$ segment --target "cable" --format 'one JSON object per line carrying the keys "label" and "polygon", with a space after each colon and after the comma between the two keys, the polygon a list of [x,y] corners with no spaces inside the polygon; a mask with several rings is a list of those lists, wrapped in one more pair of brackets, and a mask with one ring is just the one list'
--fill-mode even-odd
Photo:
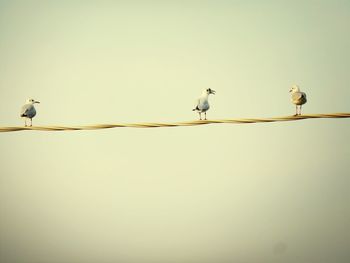
{"label": "cable", "polygon": [[290,121],[294,121],[307,119],[328,118],[350,118],[350,113],[333,113],[329,114],[314,114],[294,116],[277,117],[267,118],[254,118],[232,119],[210,120],[202,120],[182,122],[166,123],[137,123],[115,124],[101,124],[82,126],[36,126],[28,127],[20,126],[4,127],[0,127],[0,132],[29,131],[27,130],[38,131],[65,131],[88,130],[94,130],[116,128],[126,127],[131,128],[152,128],[169,127],[190,126],[194,126],[212,124],[237,124],[258,123],[277,122]]}

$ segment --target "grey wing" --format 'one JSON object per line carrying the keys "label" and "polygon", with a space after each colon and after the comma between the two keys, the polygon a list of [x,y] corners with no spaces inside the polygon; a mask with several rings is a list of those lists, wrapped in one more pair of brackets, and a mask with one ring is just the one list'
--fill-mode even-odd
{"label": "grey wing", "polygon": [[200,99],[197,99],[196,103],[193,110],[199,110]]}
{"label": "grey wing", "polygon": [[200,99],[199,102],[198,106],[197,106],[201,112],[204,112],[208,110],[209,109],[209,105],[208,101],[204,99]]}
{"label": "grey wing", "polygon": [[25,105],[23,106],[22,107],[20,112],[20,116],[23,117],[27,116],[27,114],[29,109],[29,105]]}
{"label": "grey wing", "polygon": [[36,112],[34,107],[32,106],[34,105],[29,104],[29,105],[27,104],[22,107],[20,116],[23,117],[27,117],[31,118],[35,116]]}

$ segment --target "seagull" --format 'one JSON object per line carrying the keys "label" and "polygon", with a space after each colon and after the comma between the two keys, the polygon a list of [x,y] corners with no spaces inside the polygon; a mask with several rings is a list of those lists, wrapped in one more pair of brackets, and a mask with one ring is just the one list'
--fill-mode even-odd
{"label": "seagull", "polygon": [[25,105],[22,106],[20,116],[21,117],[25,118],[25,127],[27,127],[27,119],[30,119],[30,126],[32,126],[32,118],[34,118],[36,114],[36,110],[34,106],[35,103],[41,103],[38,101],[33,100],[35,99],[28,99],[25,104]]}
{"label": "seagull", "polygon": [[[307,101],[306,95],[305,93],[300,91],[300,89],[298,85],[293,85],[290,90],[289,92],[291,93],[291,99],[292,103],[296,105],[296,114],[293,116],[296,116],[301,115],[301,111],[302,105],[306,103]],[[298,105],[299,107],[299,113],[298,110]]]}
{"label": "seagull", "polygon": [[198,111],[200,119],[201,121],[202,119],[201,114],[204,113],[205,115],[205,120],[207,120],[206,117],[206,111],[209,110],[210,106],[209,107],[208,96],[211,94],[215,94],[215,91],[209,88],[205,90],[203,90],[202,95],[198,98],[197,105],[193,110],[194,111]]}

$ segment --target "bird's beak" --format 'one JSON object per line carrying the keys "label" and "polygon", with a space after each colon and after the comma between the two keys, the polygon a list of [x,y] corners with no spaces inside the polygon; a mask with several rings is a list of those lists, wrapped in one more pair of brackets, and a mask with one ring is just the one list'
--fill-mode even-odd
{"label": "bird's beak", "polygon": [[214,95],[215,95],[216,91],[215,90],[211,90],[211,92],[210,93]]}
{"label": "bird's beak", "polygon": [[38,101],[33,102],[36,103],[40,104],[40,102]]}
{"label": "bird's beak", "polygon": [[292,88],[291,90],[288,91],[291,92],[292,92]]}

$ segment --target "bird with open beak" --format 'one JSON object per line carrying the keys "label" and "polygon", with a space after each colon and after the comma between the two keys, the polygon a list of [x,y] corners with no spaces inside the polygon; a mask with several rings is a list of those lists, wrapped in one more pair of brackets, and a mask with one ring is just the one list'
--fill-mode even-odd
{"label": "bird with open beak", "polygon": [[27,119],[30,119],[30,126],[32,126],[32,120],[36,115],[36,110],[33,104],[40,103],[39,101],[35,101],[34,99],[28,99],[25,104],[25,105],[22,106],[21,110],[20,117],[25,118],[25,126],[27,126]]}
{"label": "bird with open beak", "polygon": [[204,113],[205,115],[205,120],[207,120],[206,116],[206,112],[209,110],[210,106],[208,101],[208,97],[210,94],[214,94],[217,93],[213,90],[209,88],[202,92],[202,95],[198,98],[196,107],[192,110],[195,111],[197,111],[199,113],[199,117],[201,121],[202,119],[202,118],[201,114]]}

